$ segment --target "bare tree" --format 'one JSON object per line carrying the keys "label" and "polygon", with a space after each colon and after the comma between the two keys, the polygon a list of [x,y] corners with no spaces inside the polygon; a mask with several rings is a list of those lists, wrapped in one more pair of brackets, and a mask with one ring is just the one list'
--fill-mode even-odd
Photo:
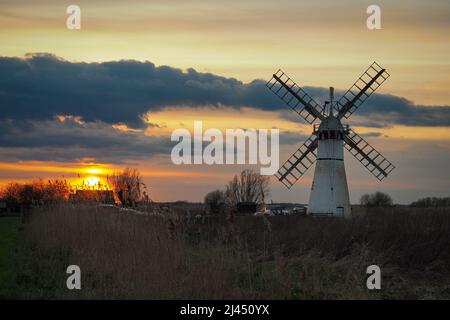
{"label": "bare tree", "polygon": [[377,207],[392,206],[393,204],[393,200],[388,194],[378,191],[372,194],[365,194],[361,197],[360,202],[361,205],[366,206],[373,207]]}
{"label": "bare tree", "polygon": [[106,178],[108,182],[112,187],[119,200],[123,206],[135,206],[135,203],[141,199],[145,185],[142,181],[142,177],[137,169],[127,168],[120,172],[116,172]]}
{"label": "bare tree", "polygon": [[242,202],[251,202],[259,204],[263,203],[268,195],[270,190],[269,185],[270,178],[267,176],[263,176],[251,170],[247,169],[241,172],[240,176],[235,175],[233,179],[227,184],[225,193],[229,205],[234,206]]}

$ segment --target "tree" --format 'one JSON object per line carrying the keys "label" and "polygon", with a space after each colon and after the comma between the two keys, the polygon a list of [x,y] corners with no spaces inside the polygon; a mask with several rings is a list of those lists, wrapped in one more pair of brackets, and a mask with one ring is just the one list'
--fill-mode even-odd
{"label": "tree", "polygon": [[417,200],[413,202],[409,205],[416,207],[450,207],[450,197],[445,197],[441,198],[435,197],[425,197],[427,198],[422,198]]}
{"label": "tree", "polygon": [[372,194],[365,194],[361,197],[360,202],[361,205],[371,207],[379,207],[392,206],[393,204],[393,200],[388,194],[378,191]]}
{"label": "tree", "polygon": [[69,183],[65,180],[57,180],[59,179],[45,181],[41,179],[23,184],[15,183],[10,183],[3,188],[0,192],[0,198],[7,202],[8,206],[15,210],[19,210],[20,206],[29,208],[32,205],[36,206],[39,205],[43,205],[63,201],[67,199],[69,195],[70,187]]}
{"label": "tree", "polygon": [[228,205],[235,206],[239,203],[244,202],[250,202],[259,204],[263,203],[268,195],[270,190],[269,185],[270,178],[267,176],[263,176],[251,170],[247,169],[241,172],[240,176],[235,175],[233,179],[227,184],[225,194],[227,199]]}
{"label": "tree", "polygon": [[8,206],[13,207],[15,207],[19,205],[21,201],[21,199],[22,185],[18,183],[8,183],[1,191],[1,198],[8,203]]}
{"label": "tree", "polygon": [[224,191],[220,190],[215,190],[210,192],[206,195],[204,199],[204,203],[206,207],[207,212],[215,214],[219,214],[224,212],[226,201],[226,196]]}
{"label": "tree", "polygon": [[121,172],[116,172],[106,178],[108,182],[112,187],[120,202],[125,206],[134,206],[137,201],[141,200],[142,194],[142,189],[145,188],[145,184],[142,182],[142,178],[138,170],[130,168],[126,168]]}

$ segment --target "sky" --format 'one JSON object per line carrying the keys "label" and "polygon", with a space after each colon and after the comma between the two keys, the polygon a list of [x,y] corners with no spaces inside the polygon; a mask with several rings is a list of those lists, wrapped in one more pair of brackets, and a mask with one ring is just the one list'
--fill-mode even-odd
{"label": "sky", "polygon": [[[276,98],[264,85],[280,67],[321,104],[327,98],[328,86],[335,86],[337,98],[346,91],[368,66],[375,60],[392,75],[357,111],[347,122],[397,167],[389,177],[380,183],[347,152],[345,160],[351,200],[355,204],[362,194],[379,190],[390,193],[396,203],[408,203],[422,196],[450,196],[450,90],[450,38],[450,3],[446,1],[290,1],[239,0],[221,1],[190,0],[110,1],[0,0],[0,185],[13,181],[27,181],[37,178],[73,177],[92,168],[101,168],[103,173],[130,166],[138,168],[142,173],[152,198],[157,201],[189,200],[199,202],[208,191],[221,187],[246,166],[236,165],[174,165],[170,159],[170,152],[175,143],[170,140],[171,133],[178,128],[193,129],[194,120],[202,120],[204,128],[233,128],[280,128],[280,163],[284,162],[311,133],[312,127]],[[273,178],[271,185],[273,201],[307,202],[313,174],[312,167],[290,191]],[[381,9],[381,30],[370,30],[366,27],[367,7],[376,3]],[[81,30],[68,30],[66,7],[76,3],[81,9]]]}

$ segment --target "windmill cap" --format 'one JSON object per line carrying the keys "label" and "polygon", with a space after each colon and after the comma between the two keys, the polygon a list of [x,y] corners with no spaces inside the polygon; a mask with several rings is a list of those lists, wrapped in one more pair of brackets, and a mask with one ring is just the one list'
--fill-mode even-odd
{"label": "windmill cap", "polygon": [[328,117],[321,121],[319,128],[319,131],[324,130],[338,130],[342,129],[342,126],[340,120],[334,117]]}

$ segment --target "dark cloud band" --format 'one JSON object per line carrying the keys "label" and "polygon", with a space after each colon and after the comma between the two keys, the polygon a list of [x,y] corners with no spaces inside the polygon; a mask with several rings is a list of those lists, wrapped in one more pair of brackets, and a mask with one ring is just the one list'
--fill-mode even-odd
{"label": "dark cloud band", "polygon": [[[263,80],[255,80],[246,84],[232,78],[227,78],[208,73],[200,73],[191,68],[186,71],[166,66],[156,67],[153,63],[128,60],[98,63],[83,63],[69,62],[50,54],[30,54],[25,59],[4,57],[0,57],[0,118],[7,119],[48,120],[59,114],[80,116],[86,121],[101,121],[112,124],[121,122],[135,128],[146,126],[141,117],[146,112],[166,107],[189,106],[225,106],[236,108],[246,106],[264,110],[285,110],[286,106],[265,87]],[[388,95],[375,94],[358,110],[358,114],[382,122],[384,126],[396,123],[415,126],[450,126],[450,106],[417,106],[404,98]],[[307,91],[320,102],[327,98],[328,89],[305,87]]]}
{"label": "dark cloud band", "polygon": [[[200,73],[192,69],[185,71],[166,66],[156,67],[151,62],[123,61],[96,63],[81,63],[69,62],[49,54],[32,54],[23,59],[17,58],[0,57],[0,153],[3,160],[34,159],[54,160],[59,159],[72,160],[85,157],[101,158],[109,162],[119,162],[123,159],[139,159],[157,154],[169,154],[171,145],[169,137],[148,137],[140,130],[130,130],[126,132],[114,129],[112,125],[121,123],[131,128],[153,127],[141,119],[143,114],[169,106],[173,107],[226,106],[230,108],[251,107],[256,109],[278,111],[282,117],[302,122],[300,118],[266,88],[264,80],[255,80],[247,84],[232,78],[227,78],[208,73]],[[354,126],[381,127],[399,124],[414,126],[450,126],[450,106],[418,106],[404,98],[382,94],[375,94],[356,112],[353,122]],[[305,87],[306,91],[320,102],[327,99],[328,89],[323,88]],[[281,144],[292,144],[298,141],[299,133],[281,132]],[[379,132],[370,132],[370,138],[379,136]],[[65,115],[66,121],[58,120],[57,115]],[[343,92],[336,92],[337,97]]]}

